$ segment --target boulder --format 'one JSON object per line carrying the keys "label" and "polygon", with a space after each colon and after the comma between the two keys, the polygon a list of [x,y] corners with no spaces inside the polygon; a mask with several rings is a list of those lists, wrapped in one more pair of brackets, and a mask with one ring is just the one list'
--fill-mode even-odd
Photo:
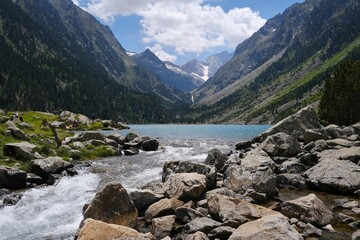
{"label": "boulder", "polygon": [[84,219],[91,218],[109,223],[127,226],[133,227],[137,224],[138,213],[134,204],[130,198],[126,190],[120,183],[116,182],[112,182],[107,184],[104,188],[97,193],[87,208],[84,212]]}
{"label": "boulder", "polygon": [[284,215],[290,218],[296,218],[303,222],[308,223],[321,227],[326,225],[330,223],[333,218],[333,214],[318,197],[314,194],[309,194],[309,195],[302,197],[289,201],[283,202],[281,210]]}
{"label": "boulder", "polygon": [[194,233],[199,231],[204,233],[207,234],[212,230],[222,225],[221,224],[221,223],[206,217],[201,217],[203,218],[197,218],[192,221],[188,223],[184,226],[184,231],[188,233]]}
{"label": "boulder", "polygon": [[204,163],[208,165],[212,165],[216,167],[219,171],[222,168],[227,160],[227,156],[224,154],[219,150],[215,148],[216,149],[212,149],[208,154],[207,158],[206,158]]}
{"label": "boulder", "polygon": [[285,173],[284,173],[276,176],[276,186],[280,188],[300,189],[306,189],[307,187],[305,179],[299,174]]}
{"label": "boulder", "polygon": [[77,140],[83,142],[92,140],[96,140],[105,141],[105,136],[99,132],[93,131],[85,131],[87,132],[80,133],[78,137],[77,136]]}
{"label": "boulder", "polygon": [[158,201],[163,198],[164,198],[164,195],[162,194],[158,194],[150,190],[136,190],[130,193],[130,197],[138,211],[143,211],[147,209],[150,205]]}
{"label": "boulder", "polygon": [[158,150],[159,145],[159,141],[155,139],[149,139],[151,140],[144,141],[141,146],[141,148],[145,151],[154,151]]}
{"label": "boulder", "polygon": [[229,237],[229,240],[241,240],[270,239],[293,240],[303,240],[302,236],[289,224],[286,217],[281,214],[271,214],[273,215],[268,215],[254,221],[246,223],[237,228],[235,232]]}
{"label": "boulder", "polygon": [[256,167],[264,166],[268,166],[272,169],[276,168],[275,167],[275,164],[273,160],[270,158],[266,152],[259,148],[256,148],[250,151],[245,154],[244,158],[241,159],[241,164],[244,168],[249,169],[258,168]]}
{"label": "boulder", "polygon": [[125,136],[125,140],[126,142],[130,142],[136,138],[140,136],[139,135],[135,133],[131,132],[129,133]]}
{"label": "boulder", "polygon": [[204,217],[205,217],[201,212],[195,209],[188,207],[183,206],[176,209],[175,212],[177,219],[184,223],[187,223],[197,218]]}
{"label": "boulder", "polygon": [[261,142],[265,140],[267,136],[273,135],[280,132],[283,132],[293,136],[299,140],[303,140],[305,131],[311,129],[318,129],[321,127],[319,121],[318,115],[317,115],[313,106],[307,106],[296,113],[286,118],[279,122],[259,136],[260,137],[255,138],[255,141]]}
{"label": "boulder", "polygon": [[227,240],[232,234],[236,229],[228,226],[220,226],[222,227],[218,227],[209,232],[208,236],[212,239]]}
{"label": "boulder", "polygon": [[295,156],[301,151],[301,147],[300,144],[295,137],[292,136],[285,133],[280,132],[273,135],[267,137],[264,142],[261,143],[259,147],[263,150],[268,153],[269,156],[292,157]]}
{"label": "boulder", "polygon": [[304,143],[307,144],[311,142],[314,142],[321,139],[324,139],[324,137],[320,131],[321,130],[315,129],[307,129],[309,130],[305,130],[304,135]]}
{"label": "boulder", "polygon": [[164,184],[164,190],[169,197],[173,198],[177,198],[183,201],[198,200],[203,193],[206,189],[206,179],[205,175],[200,174],[196,173],[176,173],[178,174],[173,174],[169,176],[167,180]]}
{"label": "boulder", "polygon": [[175,213],[175,209],[185,204],[181,201],[175,198],[171,199],[162,199],[155,203],[149,206],[145,213],[145,220],[150,223],[153,218],[159,217],[167,215],[174,215]]}
{"label": "boulder", "polygon": [[216,168],[213,166],[206,165],[201,163],[195,163],[188,161],[174,161],[170,162],[166,162],[163,167],[162,179],[164,183],[167,180],[168,176],[174,173],[196,173],[201,174],[206,176],[206,186],[208,190],[216,187],[217,173]]}
{"label": "boulder", "polygon": [[360,230],[358,230],[356,231],[352,234],[352,240],[360,240]]}
{"label": "boulder", "polygon": [[234,220],[242,224],[251,220],[260,218],[267,215],[275,214],[276,212],[270,209],[250,203],[246,201],[236,198],[219,195],[212,195],[208,201],[208,205],[209,213],[213,219],[218,221],[225,222],[229,220]]}
{"label": "boulder", "polygon": [[150,229],[153,236],[157,239],[161,239],[166,237],[170,235],[174,227],[176,216],[172,215],[168,216],[166,216],[152,219],[151,229]]}
{"label": "boulder", "polygon": [[15,189],[17,189],[22,188],[26,186],[26,182],[27,172],[23,171],[13,168],[2,166],[0,166],[0,188]]}
{"label": "boulder", "polygon": [[260,193],[265,193],[267,198],[269,198],[279,195],[276,186],[276,180],[275,175],[269,167],[265,167],[255,170],[246,170],[241,166],[233,165],[228,167],[224,174],[224,186],[229,189],[234,191],[237,193],[244,194],[247,190],[252,189]]}
{"label": "boulder", "polygon": [[360,188],[360,167],[353,163],[349,161],[345,160],[341,160],[330,158],[323,160],[319,163],[305,172],[304,175],[307,181],[307,183],[310,187],[324,191],[329,192],[343,193],[352,194]]}
{"label": "boulder", "polygon": [[16,127],[14,128],[9,128],[10,132],[11,130],[11,134],[14,138],[24,141],[29,141],[30,139],[28,135],[23,131],[20,129]]}
{"label": "boulder", "polygon": [[4,145],[3,152],[5,156],[13,157],[14,158],[21,161],[27,161],[32,160],[37,158],[36,154],[36,146],[28,142],[22,142],[18,143],[8,143]]}
{"label": "boulder", "polygon": [[340,138],[338,138],[336,139],[326,140],[327,145],[331,147],[344,147],[349,148],[355,146],[355,142]]}
{"label": "boulder", "polygon": [[83,221],[78,232],[77,240],[84,240],[107,239],[144,239],[142,240],[148,239],[152,239],[152,237],[148,235],[142,234],[137,231],[133,229],[128,227],[115,224],[109,224],[102,221],[89,218]]}
{"label": "boulder", "polygon": [[[209,239],[205,233],[199,231],[193,234],[188,234],[185,238],[185,240],[209,240]],[[178,238],[181,239],[183,238]]]}
{"label": "boulder", "polygon": [[72,167],[74,166],[70,163],[65,161],[60,157],[49,157],[45,159],[37,159],[32,161],[31,172],[36,174],[36,175],[40,176],[45,179],[47,179],[48,178],[50,174],[58,174],[67,169]]}

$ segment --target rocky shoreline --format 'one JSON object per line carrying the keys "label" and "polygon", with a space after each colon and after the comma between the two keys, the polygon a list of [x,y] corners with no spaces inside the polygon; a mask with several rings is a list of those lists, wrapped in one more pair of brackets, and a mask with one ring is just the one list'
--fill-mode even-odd
{"label": "rocky shoreline", "polygon": [[[167,162],[163,167],[162,182],[148,184],[142,188],[130,193],[118,182],[109,183],[99,191],[91,202],[85,205],[83,211],[84,219],[75,238],[79,240],[90,239],[254,239],[360,239],[359,203],[360,175],[359,161],[360,157],[360,123],[347,127],[340,127],[333,125],[322,128],[313,107],[307,107],[279,123],[252,141],[240,142],[236,145],[236,152],[226,155],[215,149],[210,152],[203,164],[184,161]],[[336,199],[330,209],[314,192],[295,199],[283,201],[277,196],[282,188],[316,191],[345,194],[349,197]],[[336,219],[347,225],[352,231],[345,232],[334,229],[332,225]],[[348,214],[338,213],[337,209],[346,209]]]}

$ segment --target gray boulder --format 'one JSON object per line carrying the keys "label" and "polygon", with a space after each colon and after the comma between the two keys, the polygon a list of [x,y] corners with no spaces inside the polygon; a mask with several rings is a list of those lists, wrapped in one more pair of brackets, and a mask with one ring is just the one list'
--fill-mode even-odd
{"label": "gray boulder", "polygon": [[303,238],[288,222],[287,218],[281,214],[277,213],[279,214],[274,214],[265,216],[257,220],[250,222],[244,224],[237,228],[235,232],[229,237],[229,240],[241,240],[270,239],[293,240],[303,240]]}
{"label": "gray boulder", "polygon": [[164,198],[164,195],[156,193],[150,190],[136,190],[130,193],[130,197],[138,211],[143,211],[147,209],[150,205],[158,201],[163,198]]}
{"label": "gray boulder", "polygon": [[162,199],[155,203],[149,206],[145,213],[145,221],[150,223],[152,219],[155,218],[167,215],[174,215],[177,208],[183,206],[184,204],[185,203],[175,198],[171,199],[164,198],[166,199]]}
{"label": "gray boulder", "polygon": [[97,193],[86,209],[83,214],[85,219],[90,218],[103,221],[103,222],[120,225],[126,226],[135,227],[137,223],[138,213],[134,204],[130,198],[126,190],[120,183],[116,182],[109,183],[102,189]]}
{"label": "gray boulder", "polygon": [[272,197],[277,196],[278,192],[276,186],[276,181],[275,174],[273,174],[272,170],[267,167],[259,168],[256,170],[246,170],[241,166],[233,165],[228,167],[224,174],[224,186],[229,189],[234,191],[237,193],[244,194],[247,190],[252,189],[260,193],[265,193],[267,198],[271,198]]}
{"label": "gray boulder", "polygon": [[151,140],[147,140],[143,142],[142,143],[141,148],[145,151],[154,151],[158,150],[159,145],[159,141],[155,139],[149,139]]}
{"label": "gray boulder", "polygon": [[206,176],[206,186],[208,190],[216,187],[216,182],[217,172],[215,167],[200,163],[196,163],[188,161],[174,161],[170,162],[166,162],[163,167],[162,180],[164,182],[167,180],[168,176],[174,173],[196,173],[201,174]]}
{"label": "gray boulder", "polygon": [[238,198],[229,197],[221,195],[212,195],[208,201],[208,205],[209,213],[213,219],[221,222],[225,222],[231,220],[236,221],[240,224],[246,223],[253,219],[257,219],[267,215],[275,214],[276,212],[270,209],[250,203],[246,201],[242,200]]}
{"label": "gray boulder", "polygon": [[26,186],[26,182],[27,172],[23,171],[13,168],[8,167],[0,166],[0,188],[15,189],[17,189],[22,188]]}
{"label": "gray boulder", "polygon": [[203,218],[197,218],[190,222],[184,226],[184,231],[188,233],[194,233],[199,231],[204,233],[207,234],[212,230],[222,225],[221,224],[221,223],[206,217],[201,217]]}
{"label": "gray boulder", "polygon": [[302,197],[289,201],[284,202],[282,205],[281,212],[286,216],[290,218],[294,218],[298,219],[303,222],[308,223],[321,227],[326,225],[330,223],[333,218],[333,214],[318,197],[314,194],[309,194],[309,195]]}
{"label": "gray boulder", "polygon": [[303,140],[305,131],[311,129],[318,129],[321,127],[320,125],[318,116],[313,106],[307,106],[296,113],[282,120],[259,136],[259,137],[255,138],[256,141],[261,142],[265,140],[267,136],[273,135],[280,132],[283,132],[293,136],[299,140]]}
{"label": "gray boulder", "polygon": [[21,142],[19,143],[8,143],[4,145],[3,152],[5,156],[13,157],[14,158],[21,161],[27,161],[32,160],[37,158],[36,149],[36,145],[34,145],[28,142]]}
{"label": "gray boulder", "polygon": [[173,174],[169,176],[163,187],[167,195],[172,198],[177,198],[183,201],[198,200],[203,193],[206,189],[206,179],[205,175],[203,175],[196,173],[179,173],[177,174]]}
{"label": "gray boulder", "polygon": [[292,136],[285,133],[280,132],[273,135],[267,137],[265,141],[261,143],[259,147],[263,150],[269,154],[269,156],[291,157],[295,156],[301,151],[301,147],[299,142],[297,141],[295,137]]}
{"label": "gray boulder", "polygon": [[219,150],[215,148],[216,149],[213,149],[209,152],[207,157],[205,160],[205,164],[209,165],[213,165],[219,170],[222,168],[227,160],[227,156],[224,154]]}
{"label": "gray boulder", "polygon": [[57,174],[69,168],[71,168],[74,166],[70,163],[65,161],[60,157],[49,157],[45,159],[37,159],[32,161],[31,172],[35,173],[36,175],[40,176],[45,179],[47,179],[50,175],[51,174]]}
{"label": "gray boulder", "polygon": [[152,219],[151,229],[151,232],[156,239],[161,239],[166,237],[170,235],[174,227],[176,216],[172,215],[168,216],[166,216]]}
{"label": "gray boulder", "polygon": [[324,191],[329,192],[345,193],[352,194],[360,188],[360,166],[355,165],[354,163],[346,160],[341,160],[328,158],[323,160],[319,163],[305,172],[304,175],[307,179],[307,183],[310,187]]}
{"label": "gray boulder", "polygon": [[268,166],[273,170],[275,169],[275,165],[274,161],[270,158],[268,154],[260,148],[256,148],[246,153],[245,155],[241,160],[241,166],[245,168],[246,169],[254,169],[258,167]]}

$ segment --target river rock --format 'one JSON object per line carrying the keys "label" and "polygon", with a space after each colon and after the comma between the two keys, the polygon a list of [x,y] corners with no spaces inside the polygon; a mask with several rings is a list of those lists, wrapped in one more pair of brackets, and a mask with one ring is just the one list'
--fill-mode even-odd
{"label": "river rock", "polygon": [[147,209],[150,205],[158,201],[163,198],[165,197],[163,196],[165,195],[156,193],[150,190],[136,190],[130,193],[130,197],[138,211],[143,211]]}
{"label": "river rock", "polygon": [[159,141],[155,139],[149,139],[151,140],[147,140],[142,143],[141,148],[145,151],[154,151],[158,150],[159,145]]}
{"label": "river rock", "polygon": [[99,132],[91,131],[85,131],[87,132],[80,133],[78,137],[77,138],[78,141],[84,142],[92,140],[99,140],[104,142],[105,140],[105,136]]}
{"label": "river rock", "polygon": [[358,230],[356,231],[352,234],[352,240],[360,240],[360,230]]}
{"label": "river rock", "polygon": [[274,161],[270,158],[266,152],[259,148],[255,148],[245,154],[243,158],[241,160],[241,164],[244,168],[249,169],[253,169],[259,167],[265,166],[269,166],[272,170],[275,169],[275,165]]}
{"label": "river rock", "polygon": [[72,167],[74,166],[70,163],[65,161],[60,157],[49,157],[45,159],[37,159],[32,161],[31,172],[35,173],[37,175],[42,177],[42,178],[46,179],[48,178],[50,174],[58,174],[67,169]]}
{"label": "river rock", "polygon": [[175,211],[175,212],[177,219],[184,223],[187,223],[197,218],[204,217],[206,217],[201,212],[195,209],[189,207],[181,206],[183,207],[178,207]]}
{"label": "river rock", "polygon": [[19,143],[8,143],[4,145],[3,152],[5,156],[13,157],[14,158],[21,161],[27,161],[32,160],[37,158],[36,149],[36,145],[34,145],[28,142],[21,142]]}
{"label": "river rock", "polygon": [[88,218],[82,222],[81,226],[78,232],[77,240],[85,240],[108,239],[144,239],[142,240],[149,239],[154,239],[149,235],[142,234],[137,231],[133,229],[128,227],[115,224],[109,224],[101,221]]}
{"label": "river rock", "polygon": [[292,136],[285,133],[280,132],[273,135],[268,136],[265,140],[265,141],[261,143],[259,147],[263,150],[269,154],[269,156],[291,157],[295,156],[301,151],[301,147],[300,144],[295,137]]}
{"label": "river rock", "polygon": [[236,229],[231,227],[225,226],[220,226],[222,227],[218,227],[210,231],[208,235],[210,238],[211,239],[227,240],[232,234]]}
{"label": "river rock", "polygon": [[314,142],[321,139],[324,139],[324,137],[320,131],[321,130],[315,129],[307,129],[309,130],[305,130],[304,135],[304,143],[307,144],[311,142]]}
{"label": "river rock", "polygon": [[309,129],[318,129],[321,127],[318,116],[315,111],[314,106],[307,106],[296,113],[286,118],[279,122],[259,136],[260,137],[255,138],[256,141],[261,142],[265,140],[267,136],[273,135],[280,132],[283,132],[293,136],[299,140],[303,140],[305,131]]}
{"label": "river rock", "polygon": [[149,206],[145,213],[145,220],[150,223],[153,218],[159,217],[167,215],[174,215],[175,213],[175,209],[184,205],[184,202],[181,201],[175,198],[171,199],[162,199],[155,203]]}
{"label": "river rock", "polygon": [[207,234],[212,230],[217,227],[221,226],[221,223],[206,217],[201,217],[203,218],[197,218],[190,222],[184,226],[184,231],[188,233],[194,233],[199,231],[204,233]]}
{"label": "river rock", "polygon": [[249,221],[253,219],[257,219],[267,215],[275,214],[276,212],[270,209],[250,203],[246,201],[236,198],[219,195],[213,195],[208,201],[208,205],[209,213],[213,219],[218,221],[225,222],[229,220],[234,220],[242,224]]}
{"label": "river rock", "polygon": [[201,163],[195,163],[188,161],[174,161],[170,162],[166,162],[163,167],[162,179],[164,183],[166,181],[169,175],[176,173],[196,173],[201,174],[206,176],[206,186],[208,190],[216,187],[217,173],[216,168],[213,166],[206,165]]}
{"label": "river rock", "polygon": [[219,170],[222,168],[227,160],[227,156],[224,154],[219,150],[215,148],[216,149],[213,149],[209,152],[207,157],[205,160],[205,164],[209,165],[213,165]]}
{"label": "river rock", "polygon": [[336,138],[338,139],[334,139],[328,140],[326,141],[328,145],[328,146],[335,147],[339,146],[349,148],[355,146],[355,142],[340,138]]}
{"label": "river rock", "polygon": [[125,140],[126,142],[130,142],[134,140],[135,138],[139,137],[139,135],[135,133],[131,132],[129,133],[125,136]]}
{"label": "river rock", "polygon": [[[188,240],[209,240],[209,239],[205,233],[199,231],[193,234],[187,234],[187,236],[183,239]],[[180,238],[178,239],[182,239],[184,238]]]}
{"label": "river rock", "polygon": [[276,176],[276,183],[277,187],[283,188],[298,189],[306,189],[307,187],[305,179],[301,176],[301,174],[284,173]]}
{"label": "river rock", "polygon": [[125,188],[118,182],[111,182],[106,185],[103,189],[98,192],[90,203],[88,207],[84,212],[84,219],[91,218],[109,223],[133,227],[137,224],[138,213],[134,204],[130,198]]}
{"label": "river rock", "polygon": [[309,194],[309,195],[302,197],[289,201],[284,202],[282,205],[282,213],[286,216],[290,218],[296,218],[303,222],[310,223],[316,226],[324,226],[330,223],[333,218],[333,214],[318,197],[314,194]]}
{"label": "river rock", "polygon": [[345,160],[341,160],[329,158],[323,160],[319,163],[305,172],[304,175],[307,179],[307,184],[311,187],[324,191],[329,192],[345,193],[352,194],[357,190],[360,189],[360,167],[349,161]]}
{"label": "river rock", "polygon": [[237,193],[244,194],[247,190],[252,189],[260,193],[265,193],[268,199],[272,197],[277,196],[278,192],[276,186],[276,179],[273,173],[270,168],[266,167],[254,170],[246,170],[241,166],[235,165],[231,165],[233,166],[229,166],[224,174],[224,186],[229,189],[234,191]]}
{"label": "river rock", "polygon": [[241,240],[270,239],[293,240],[303,240],[302,236],[289,224],[286,217],[278,213],[279,214],[274,214],[266,216],[254,221],[246,223],[237,228],[235,232],[229,237],[229,240]]}
{"label": "river rock", "polygon": [[4,166],[0,166],[0,188],[15,189],[17,189],[22,188],[26,186],[26,181],[27,173],[24,171],[19,170],[15,168],[6,167]]}
{"label": "river rock", "polygon": [[170,235],[173,229],[176,217],[177,216],[171,215],[170,216],[166,216],[152,219],[151,230],[151,232],[156,239],[161,239],[166,237]]}
{"label": "river rock", "polygon": [[198,200],[204,192],[206,188],[206,179],[205,175],[200,174],[196,173],[176,173],[178,174],[173,174],[169,176],[163,187],[168,196],[172,198],[177,198],[183,201]]}

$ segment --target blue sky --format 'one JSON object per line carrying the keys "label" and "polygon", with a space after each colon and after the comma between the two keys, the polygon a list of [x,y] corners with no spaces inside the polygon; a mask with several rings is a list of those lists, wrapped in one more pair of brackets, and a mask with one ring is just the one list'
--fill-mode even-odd
{"label": "blue sky", "polygon": [[233,53],[238,44],[249,37],[265,24],[266,20],[280,13],[293,4],[303,2],[303,0],[187,0],[72,0],[78,5],[95,16],[104,24],[109,26],[120,43],[126,50],[139,53],[148,48],[154,52],[160,59],[182,64],[194,58],[202,60],[208,56],[225,50]]}

